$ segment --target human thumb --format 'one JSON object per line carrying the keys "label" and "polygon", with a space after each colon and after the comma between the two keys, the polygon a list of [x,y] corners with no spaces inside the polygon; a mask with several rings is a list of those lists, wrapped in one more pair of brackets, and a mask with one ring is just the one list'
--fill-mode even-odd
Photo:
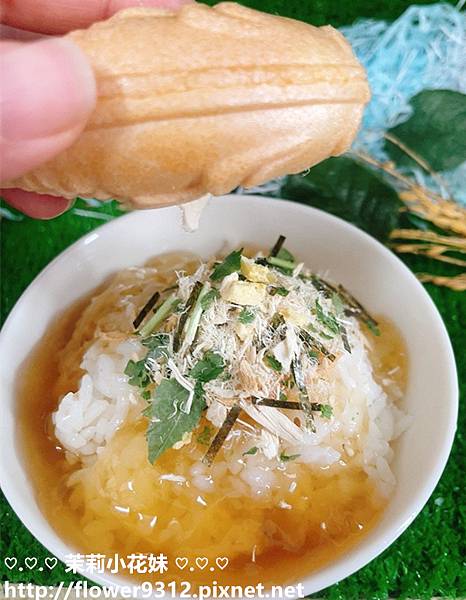
{"label": "human thumb", "polygon": [[83,128],[95,105],[96,97],[95,78],[83,52],[72,42],[62,38],[51,38],[32,43],[11,45],[6,41],[0,48],[0,181],[15,178],[48,160],[73,143]]}

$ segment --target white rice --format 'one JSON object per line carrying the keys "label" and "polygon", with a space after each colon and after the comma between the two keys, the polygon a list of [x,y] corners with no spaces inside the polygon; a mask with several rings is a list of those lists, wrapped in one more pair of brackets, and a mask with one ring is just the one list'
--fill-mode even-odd
{"label": "white rice", "polygon": [[95,342],[85,354],[81,366],[85,373],[80,382],[78,391],[67,393],[60,402],[58,409],[52,416],[56,436],[65,449],[82,457],[90,457],[97,454],[101,450],[127,418],[132,407],[141,409],[141,403],[133,386],[129,385],[127,376],[123,374],[129,359],[137,360],[142,352],[142,347],[137,340],[129,339],[125,341],[116,343],[112,352],[102,350],[101,342]]}
{"label": "white rice", "polygon": [[[241,432],[233,430],[227,442],[232,450],[228,463],[217,462],[211,469],[198,462],[191,470],[192,483],[201,493],[211,490],[216,477],[223,473],[230,472],[237,488],[257,496],[265,495],[274,485],[276,471],[287,469],[278,458],[279,444],[284,446],[288,455],[299,455],[294,461],[315,468],[328,468],[344,460],[362,468],[377,484],[382,493],[388,494],[396,482],[390,467],[393,452],[389,444],[409,425],[410,420],[392,401],[374,379],[363,335],[356,324],[351,334],[352,353],[342,353],[333,365],[331,381],[321,381],[322,393],[334,408],[332,419],[316,419],[315,433],[304,432],[284,416],[288,423],[279,438],[273,430],[268,430],[267,411],[276,409],[250,406],[248,411],[263,412],[262,416],[253,415],[264,427],[260,435],[250,446],[257,445],[259,452],[244,456],[244,444],[233,443]],[[57,410],[52,416],[56,437],[67,451],[87,464],[95,460],[101,450],[126,420],[138,418],[144,405],[123,373],[129,359],[138,360],[145,352],[137,340],[107,342],[103,346],[98,339],[85,353],[81,366],[84,372],[78,391],[67,393],[62,399]],[[211,405],[206,416],[217,427],[223,422],[225,410],[222,405]],[[175,473],[165,475],[164,479],[175,484],[181,484],[179,476]]]}

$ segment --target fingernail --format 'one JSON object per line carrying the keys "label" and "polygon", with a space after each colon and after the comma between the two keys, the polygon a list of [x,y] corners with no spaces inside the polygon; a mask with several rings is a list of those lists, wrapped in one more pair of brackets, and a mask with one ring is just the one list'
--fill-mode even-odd
{"label": "fingernail", "polygon": [[64,213],[73,205],[74,201],[59,197],[28,192],[18,189],[1,190],[2,195],[7,203],[14,208],[33,218],[44,220],[52,219]]}
{"label": "fingernail", "polygon": [[1,58],[0,70],[2,83],[0,94],[1,133],[4,140],[13,142],[48,137],[75,128],[84,123],[95,106],[96,92],[93,72],[83,52],[72,42],[63,38],[53,38],[22,45],[17,49],[7,52]]}

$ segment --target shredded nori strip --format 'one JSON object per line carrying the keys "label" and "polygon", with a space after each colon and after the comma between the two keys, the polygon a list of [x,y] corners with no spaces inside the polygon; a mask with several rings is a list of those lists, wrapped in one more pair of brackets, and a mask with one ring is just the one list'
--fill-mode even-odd
{"label": "shredded nori strip", "polygon": [[241,412],[241,407],[238,405],[234,405],[229,411],[222,425],[218,431],[203,459],[203,463],[211,466],[215,458],[235,423]]}
{"label": "shredded nori strip", "polygon": [[338,291],[345,301],[349,306],[349,311],[344,312],[349,316],[355,316],[365,322],[368,327],[372,330],[377,330],[378,326],[378,323],[357,300],[340,284],[338,287]]}
{"label": "shredded nori strip", "polygon": [[203,286],[201,282],[197,281],[194,285],[190,295],[187,301],[184,312],[180,316],[178,324],[173,340],[173,347],[174,353],[178,351],[181,344],[181,337],[183,330],[185,324],[196,302],[200,292]]}
{"label": "shredded nori strip", "polygon": [[305,411],[310,405],[311,411],[321,411],[324,405],[321,403],[311,402],[306,404],[305,402],[295,401],[288,401],[269,399],[256,399],[253,403],[259,406],[265,406],[280,409],[301,410]]}
{"label": "shredded nori strip", "polygon": [[162,292],[163,293],[164,293],[178,289],[178,284],[175,284],[163,289]]}
{"label": "shredded nori strip", "polygon": [[315,432],[314,416],[312,413],[312,404],[309,399],[306,388],[300,362],[296,358],[291,361],[291,371],[295,382],[299,390],[300,403],[305,416],[305,420],[306,426],[310,431]]}
{"label": "shredded nori strip", "polygon": [[335,355],[330,352],[320,341],[315,338],[308,332],[300,328],[299,335],[304,342],[309,346],[311,350],[316,350],[327,358],[332,362],[336,359]]}
{"label": "shredded nori strip", "polygon": [[278,400],[263,398],[261,399],[253,399],[253,404],[260,406],[265,406],[275,408],[287,409],[302,410],[303,408],[301,402],[282,400]]}
{"label": "shredded nori strip", "polygon": [[149,312],[154,307],[160,296],[160,292],[156,291],[149,299],[142,309],[133,322],[133,327],[137,330]]}
{"label": "shredded nori strip", "polygon": [[269,257],[276,257],[277,255],[280,251],[283,245],[286,240],[286,236],[280,235],[270,252]]}
{"label": "shredded nori strip", "polygon": [[353,352],[352,351],[351,346],[348,339],[347,334],[346,328],[340,323],[339,322],[341,336],[345,350],[349,353]]}
{"label": "shredded nori strip", "polygon": [[338,291],[344,299],[351,309],[355,309],[356,311],[369,317],[370,317],[366,310],[344,287],[340,284],[338,287]]}
{"label": "shredded nori strip", "polygon": [[345,315],[348,316],[355,317],[361,320],[372,330],[377,330],[378,323],[361,304],[360,302],[355,299],[353,295],[340,284],[338,288],[323,279],[313,275],[310,279],[316,290],[322,292],[326,298],[330,298],[332,293],[336,293],[349,308],[345,310]]}
{"label": "shredded nori strip", "polygon": [[312,284],[316,290],[322,292],[326,298],[331,298],[332,294],[336,294],[341,296],[339,290],[334,286],[325,280],[313,274],[310,279]]}

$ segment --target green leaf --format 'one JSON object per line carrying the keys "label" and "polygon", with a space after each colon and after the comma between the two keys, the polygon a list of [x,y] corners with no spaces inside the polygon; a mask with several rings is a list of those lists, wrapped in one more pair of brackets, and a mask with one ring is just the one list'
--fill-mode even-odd
{"label": "green leaf", "polygon": [[154,399],[144,414],[152,419],[146,433],[148,444],[149,461],[153,463],[164,451],[170,448],[177,442],[182,440],[184,434],[190,432],[198,426],[201,415],[205,407],[205,401],[199,390],[195,393],[189,415],[182,410],[190,393],[174,379],[164,379],[156,388]]}
{"label": "green leaf", "polygon": [[364,322],[367,327],[372,334],[377,337],[381,335],[380,329],[374,321],[366,319]]}
{"label": "green leaf", "polygon": [[288,462],[297,459],[300,455],[301,454],[287,455],[283,452],[281,452],[279,458],[280,461],[283,462]]}
{"label": "green leaf", "polygon": [[200,444],[205,445],[209,445],[211,437],[212,437],[212,430],[209,426],[205,425],[203,430],[200,433],[196,439],[196,441]]}
{"label": "green leaf", "polygon": [[173,294],[162,303],[153,315],[145,324],[139,331],[142,338],[146,338],[150,334],[174,311],[180,302],[180,300]]}
{"label": "green leaf", "polygon": [[271,293],[273,295],[279,295],[285,297],[290,293],[290,292],[291,291],[283,287],[274,287],[276,288],[272,288]]}
{"label": "green leaf", "polygon": [[197,362],[190,372],[190,377],[204,383],[206,383],[217,378],[222,373],[225,368],[225,363],[222,356],[212,351],[206,352],[201,360]]}
{"label": "green leaf", "polygon": [[285,248],[283,246],[276,255],[276,259],[277,258],[290,262],[294,263],[295,259],[294,255]]}
{"label": "green leaf", "polygon": [[[312,168],[306,175],[293,175],[288,177],[282,189],[282,196],[327,211],[352,223],[383,241],[387,240],[389,234],[398,224],[401,203],[395,190],[382,179],[379,175],[367,167],[348,157],[340,157],[329,159]],[[334,244],[338,244],[338,240],[334,240]]]}
{"label": "green leaf", "polygon": [[[326,314],[317,299],[315,303],[316,307],[316,314],[318,321],[328,329],[332,334],[337,335],[340,333],[340,326],[335,316],[330,313]],[[325,337],[329,337],[323,334],[321,334]]]}
{"label": "green leaf", "polygon": [[149,374],[146,368],[145,359],[137,361],[129,360],[127,364],[124,372],[129,378],[128,382],[129,384],[143,389],[151,383],[151,379]]}
{"label": "green leaf", "polygon": [[269,367],[275,371],[280,372],[282,371],[282,366],[280,362],[272,355],[271,354],[267,354],[264,358],[264,360]]}
{"label": "green leaf", "polygon": [[337,315],[343,315],[345,307],[344,303],[341,297],[338,293],[333,292],[331,298],[333,306]]}
{"label": "green leaf", "polygon": [[310,350],[308,353],[308,356],[312,359],[318,361],[319,357],[319,353],[318,352],[314,350]]}
{"label": "green leaf", "polygon": [[289,261],[285,259],[277,257],[267,257],[266,260],[269,264],[277,268],[285,274],[291,274],[294,269],[296,265],[294,261]]}
{"label": "green leaf", "polygon": [[220,297],[220,293],[219,292],[216,288],[211,288],[201,299],[201,306],[202,310],[206,310],[211,306],[215,299],[219,298]]}
{"label": "green leaf", "polygon": [[248,307],[244,307],[240,312],[238,318],[239,321],[243,324],[248,324],[253,322],[255,318],[256,314],[254,310]]}
{"label": "green leaf", "polygon": [[232,273],[240,270],[241,265],[241,261],[242,249],[231,252],[223,261],[215,266],[213,271],[210,277],[212,281],[217,281],[221,280]]}
{"label": "green leaf", "polygon": [[322,417],[325,418],[330,419],[333,414],[333,409],[331,405],[327,404],[322,404],[320,407],[320,412]]}
{"label": "green leaf", "polygon": [[243,456],[248,455],[255,455],[258,451],[258,447],[254,446],[255,447],[252,447],[245,452],[244,451]]}
{"label": "green leaf", "polygon": [[[424,90],[411,99],[413,114],[408,120],[392,128],[389,133],[404,145],[424,159],[434,170],[439,171],[454,169],[466,160],[466,95],[450,90]],[[390,141],[386,140],[385,149],[394,162],[401,166],[412,166],[417,163],[401,149]]]}
{"label": "green leaf", "polygon": [[150,349],[145,359],[150,358],[157,360],[163,357],[168,359],[169,355],[169,348],[170,338],[168,334],[160,333],[158,334],[153,334],[146,338],[142,340],[141,344]]}

